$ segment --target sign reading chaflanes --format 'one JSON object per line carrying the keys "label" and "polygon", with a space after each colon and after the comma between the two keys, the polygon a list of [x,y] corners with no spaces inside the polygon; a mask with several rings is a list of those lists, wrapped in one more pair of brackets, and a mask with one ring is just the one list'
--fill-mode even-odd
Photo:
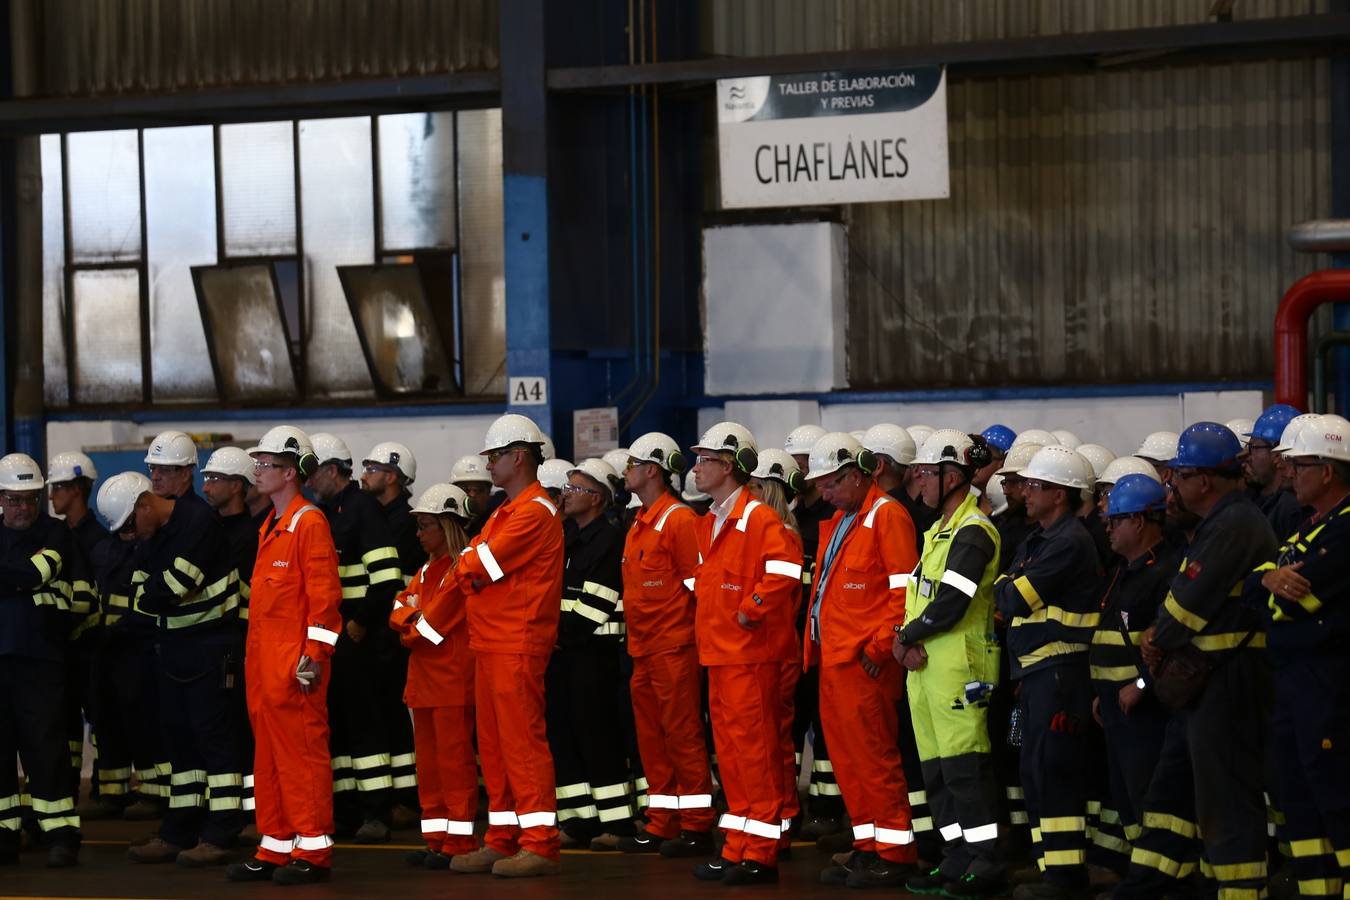
{"label": "sign reading chaflanes", "polygon": [[828,72],[718,80],[717,91],[721,197],[724,208],[850,203],[945,198],[950,195],[945,72],[940,66],[859,72]]}

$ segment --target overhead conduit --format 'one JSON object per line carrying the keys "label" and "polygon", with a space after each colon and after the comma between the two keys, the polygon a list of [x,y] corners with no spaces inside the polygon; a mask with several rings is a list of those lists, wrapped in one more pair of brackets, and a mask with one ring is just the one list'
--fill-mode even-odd
{"label": "overhead conduit", "polygon": [[[1276,311],[1274,358],[1275,402],[1291,405],[1301,410],[1308,409],[1308,322],[1317,308],[1326,303],[1350,303],[1350,269],[1327,269],[1311,273],[1295,282],[1285,293]],[[1350,253],[1350,220],[1321,220],[1300,224],[1290,229],[1287,240],[1296,251],[1308,253]]]}

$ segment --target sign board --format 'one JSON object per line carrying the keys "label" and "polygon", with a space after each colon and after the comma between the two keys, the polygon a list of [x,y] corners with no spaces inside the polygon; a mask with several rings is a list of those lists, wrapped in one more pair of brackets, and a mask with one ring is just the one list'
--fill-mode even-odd
{"label": "sign board", "polygon": [[548,401],[547,390],[547,383],[544,377],[534,376],[530,377],[509,377],[508,404],[512,406],[525,406],[546,405]]}
{"label": "sign board", "polygon": [[838,71],[718,80],[717,89],[720,184],[723,208],[834,204],[946,198],[950,195],[945,70],[937,66],[851,72]]}
{"label": "sign board", "polygon": [[575,462],[592,457],[600,457],[605,453],[618,448],[619,421],[617,407],[578,409],[573,412],[573,448]]}

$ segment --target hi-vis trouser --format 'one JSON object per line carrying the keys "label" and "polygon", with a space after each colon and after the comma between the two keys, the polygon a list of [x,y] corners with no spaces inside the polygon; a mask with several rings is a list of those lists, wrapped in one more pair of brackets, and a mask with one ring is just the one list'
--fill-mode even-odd
{"label": "hi-vis trouser", "polygon": [[1116,891],[1116,898],[1154,898],[1175,890],[1177,881],[1189,878],[1195,871],[1197,851],[1203,846],[1202,875],[1216,882],[1220,900],[1256,899],[1263,894],[1267,880],[1267,822],[1263,786],[1265,751],[1271,701],[1268,663],[1260,650],[1240,650],[1213,671],[1196,708],[1175,714],[1168,725],[1159,761],[1144,800],[1143,831],[1133,843],[1129,872]]}
{"label": "hi-vis trouser", "polygon": [[1003,871],[995,850],[998,834],[998,788],[994,773],[987,719],[988,697],[966,700],[966,685],[973,681],[991,683],[997,679],[998,649],[991,636],[972,633],[952,632],[931,637],[923,643],[929,659],[922,668],[907,673],[907,694],[923,778],[923,788],[931,817],[944,843],[941,871],[954,881],[969,873],[988,878],[999,877]]}

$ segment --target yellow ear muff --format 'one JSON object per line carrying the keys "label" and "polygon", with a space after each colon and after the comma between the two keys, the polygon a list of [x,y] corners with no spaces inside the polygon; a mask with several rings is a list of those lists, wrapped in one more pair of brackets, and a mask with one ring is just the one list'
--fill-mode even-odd
{"label": "yellow ear muff", "polygon": [[752,474],[758,466],[758,459],[757,452],[753,449],[749,447],[739,447],[733,454],[736,468],[746,475]]}
{"label": "yellow ear muff", "polygon": [[686,468],[686,460],[682,452],[677,449],[668,454],[667,461],[670,471],[675,474],[683,474]]}
{"label": "yellow ear muff", "polygon": [[863,474],[870,476],[874,474],[877,464],[876,456],[873,452],[863,447],[857,454],[855,460],[856,464]]}

